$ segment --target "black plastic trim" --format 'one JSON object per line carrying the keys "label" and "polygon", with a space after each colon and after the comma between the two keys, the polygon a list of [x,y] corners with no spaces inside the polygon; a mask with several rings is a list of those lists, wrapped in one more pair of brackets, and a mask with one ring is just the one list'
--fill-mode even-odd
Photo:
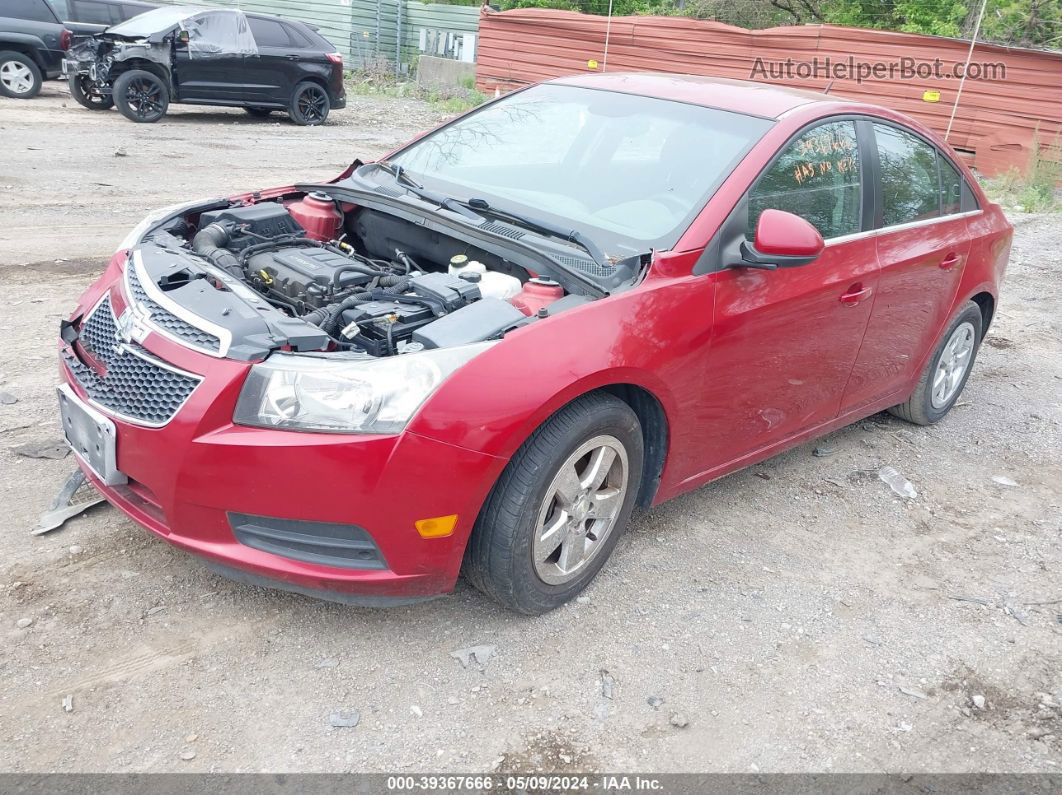
{"label": "black plastic trim", "polygon": [[394,597],[357,594],[308,587],[252,573],[209,560],[203,560],[207,567],[221,576],[239,583],[299,594],[316,599],[367,608],[380,608],[404,606],[436,599],[446,595],[442,593],[422,596]]}
{"label": "black plastic trim", "polygon": [[234,535],[240,543],[255,549],[299,561],[350,569],[385,570],[387,566],[381,552],[367,531],[355,525],[265,517],[229,512],[227,517]]}

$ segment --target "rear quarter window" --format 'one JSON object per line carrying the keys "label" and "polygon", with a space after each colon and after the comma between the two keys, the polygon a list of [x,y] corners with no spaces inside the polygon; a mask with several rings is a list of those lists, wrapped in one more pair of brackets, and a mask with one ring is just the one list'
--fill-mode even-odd
{"label": "rear quarter window", "polygon": [[884,227],[937,218],[940,214],[941,185],[938,178],[937,149],[913,134],[892,126],[874,123],[873,127],[881,170],[882,204],[882,220]]}

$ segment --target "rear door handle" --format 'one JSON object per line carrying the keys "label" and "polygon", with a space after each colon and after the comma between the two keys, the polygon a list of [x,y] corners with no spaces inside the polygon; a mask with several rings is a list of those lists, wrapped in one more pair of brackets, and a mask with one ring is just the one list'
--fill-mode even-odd
{"label": "rear door handle", "polygon": [[948,269],[960,263],[962,258],[957,252],[949,252],[939,264],[940,269]]}
{"label": "rear door handle", "polygon": [[854,306],[860,303],[870,297],[872,293],[872,289],[863,287],[860,283],[852,286],[850,289],[840,296],[841,303],[846,306]]}

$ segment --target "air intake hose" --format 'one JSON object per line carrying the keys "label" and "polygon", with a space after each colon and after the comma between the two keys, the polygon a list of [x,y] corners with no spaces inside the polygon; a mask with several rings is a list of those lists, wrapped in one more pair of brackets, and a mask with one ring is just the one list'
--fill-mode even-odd
{"label": "air intake hose", "polygon": [[222,224],[212,223],[198,232],[192,239],[192,247],[194,251],[207,259],[213,264],[228,273],[239,278],[243,278],[244,274],[238,258],[224,247],[229,241],[229,231]]}

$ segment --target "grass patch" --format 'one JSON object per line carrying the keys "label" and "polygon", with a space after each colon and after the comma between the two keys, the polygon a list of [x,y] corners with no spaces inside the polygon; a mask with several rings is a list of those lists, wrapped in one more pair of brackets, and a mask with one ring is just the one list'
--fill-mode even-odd
{"label": "grass patch", "polygon": [[[1054,140],[1046,148],[1041,148],[1038,136],[1034,136],[1032,153],[1026,173],[1022,174],[1015,167],[1000,176],[983,180],[982,184],[989,198],[1007,208],[1029,213],[1053,212],[1062,210],[1062,199],[1056,186],[1062,181],[1062,137],[1056,135]],[[1045,158],[1045,150],[1053,156]]]}
{"label": "grass patch", "polygon": [[418,99],[427,103],[435,110],[441,113],[456,114],[464,113],[486,102],[488,97],[475,88],[475,81],[473,77],[464,77],[459,85],[448,88],[425,88],[410,80],[400,80],[395,77],[392,64],[386,60],[378,65],[346,73],[347,92],[359,96],[381,96]]}

